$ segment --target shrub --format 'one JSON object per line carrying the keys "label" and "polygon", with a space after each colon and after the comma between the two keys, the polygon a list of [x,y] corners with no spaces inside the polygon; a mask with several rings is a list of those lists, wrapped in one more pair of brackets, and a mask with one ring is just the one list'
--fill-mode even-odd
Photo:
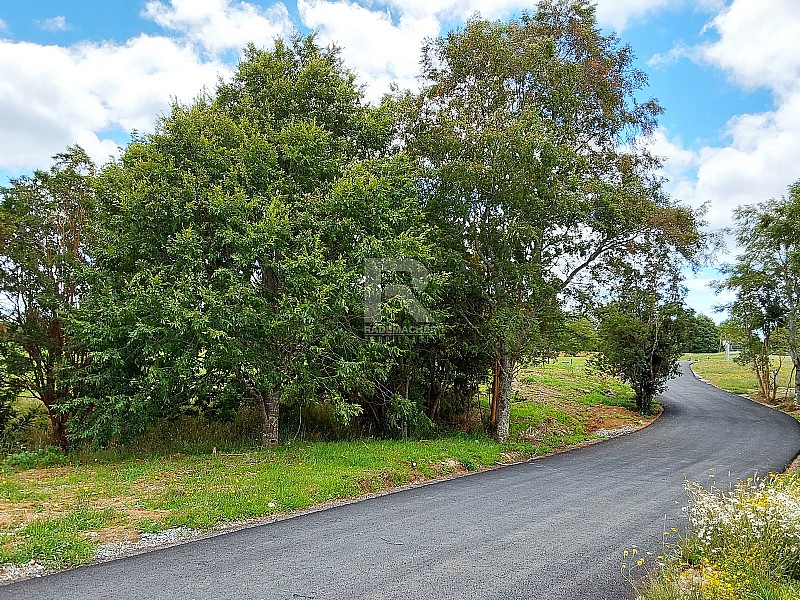
{"label": "shrub", "polygon": [[39,468],[66,464],[69,460],[68,456],[63,453],[60,448],[49,445],[34,450],[26,451],[10,454],[5,458],[4,465],[21,470],[35,468]]}

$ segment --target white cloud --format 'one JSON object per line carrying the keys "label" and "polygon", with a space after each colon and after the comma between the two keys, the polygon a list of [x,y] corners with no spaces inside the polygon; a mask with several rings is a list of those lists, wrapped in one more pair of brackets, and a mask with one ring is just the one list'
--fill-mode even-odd
{"label": "white cloud", "polygon": [[622,31],[634,20],[641,19],[650,14],[675,6],[674,0],[597,0],[597,16],[599,22],[612,28],[618,32]]}
{"label": "white cloud", "polygon": [[[179,33],[176,39],[163,36],[139,35],[122,44],[86,42],[67,47],[0,40],[0,170],[19,172],[48,165],[53,154],[76,142],[83,146],[98,163],[117,153],[117,145],[109,131],[152,131],[156,118],[168,109],[171,98],[189,102],[205,87],[214,85],[219,75],[228,75],[232,69],[217,56],[227,51],[240,49],[250,41],[266,46],[291,29],[287,8],[279,2],[266,10],[249,3],[228,0],[173,0],[169,2],[149,1],[143,14],[165,28]],[[67,28],[66,18],[58,17],[44,22],[54,29]]]}
{"label": "white cloud", "polygon": [[670,51],[665,54],[655,53],[647,62],[648,66],[655,68],[666,67],[676,63],[683,59],[687,59],[694,60],[697,50],[682,43],[677,43]]}
{"label": "white cloud", "polygon": [[[367,98],[374,100],[386,93],[392,81],[403,87],[416,87],[421,47],[426,38],[439,35],[444,23],[463,21],[476,13],[488,19],[506,18],[523,10],[530,10],[534,7],[529,0],[430,0],[423,2],[416,0],[297,0],[298,11],[304,25],[318,32],[320,41],[327,43],[333,42],[342,47],[345,60],[358,72],[367,87]],[[675,8],[676,0],[599,0],[598,19],[603,24],[621,31],[632,20],[643,18],[658,11]],[[701,0],[697,7],[706,9],[722,0]]]}
{"label": "white cloud", "polygon": [[[368,99],[376,100],[389,90],[389,83],[396,82],[402,87],[416,87],[421,47],[426,38],[439,35],[444,22],[461,21],[477,13],[486,18],[506,18],[513,13],[530,8],[530,3],[523,0],[497,0],[493,2],[478,0],[430,0],[426,2],[415,0],[391,0],[360,2],[353,0],[298,0],[297,5],[301,19],[306,26],[318,32],[320,41],[327,43],[333,42],[342,47],[345,61],[354,68],[366,85]],[[627,7],[607,13],[627,20],[633,14],[643,13],[639,2],[632,0]],[[656,5],[666,4],[666,0],[651,0]]]}
{"label": "white cloud", "polygon": [[795,51],[800,37],[800,3],[781,0],[763,0],[756,2],[745,0],[735,0],[728,9],[720,13],[709,26],[719,34],[719,40],[700,48],[702,58],[711,64],[729,73],[737,82],[749,87],[766,86],[780,93],[788,88],[795,89],[800,75],[800,52]]}
{"label": "white cloud", "polygon": [[235,2],[231,0],[171,0],[167,3],[157,0],[151,0],[146,5],[142,14],[166,29],[177,31],[193,42],[198,44],[208,52],[216,54],[231,50],[240,50],[251,41],[258,46],[270,46],[276,37],[284,37],[293,29],[286,5],[279,2],[266,9],[247,2]]}
{"label": "white cloud", "polygon": [[687,171],[696,167],[698,160],[697,155],[693,152],[684,148],[681,140],[678,138],[671,139],[667,131],[663,129],[657,129],[650,137],[647,141],[646,145],[652,154],[656,156],[669,159],[664,166],[664,175],[671,180],[677,176],[681,176]]}
{"label": "white cloud", "polygon": [[708,218],[713,227],[723,227],[732,225],[732,209],[743,204],[750,204],[783,195],[789,185],[800,178],[800,164],[797,159],[800,154],[800,54],[792,50],[800,36],[800,4],[774,0],[757,3],[741,0],[736,0],[709,24],[719,35],[718,41],[693,49],[692,58],[725,71],[738,84],[749,88],[766,87],[772,91],[775,101],[774,109],[760,113],[736,115],[726,125],[727,144],[704,147],[692,152],[687,151],[678,140],[669,140],[665,132],[661,133],[661,153],[668,157],[667,167],[674,195],[696,206],[706,201],[711,203]]}
{"label": "white cloud", "polygon": [[6,22],[2,19],[0,19],[0,31],[6,31],[8,30],[8,26]]}
{"label": "white cloud", "polygon": [[40,23],[40,28],[44,30],[53,32],[60,31],[65,31],[69,29],[69,26],[64,16],[57,16],[55,17],[49,18]]}
{"label": "white cloud", "polygon": [[116,154],[116,143],[102,132],[112,129],[151,131],[157,116],[168,108],[171,97],[187,101],[195,97],[204,85],[211,85],[226,68],[219,63],[202,62],[191,47],[167,38],[141,35],[121,45],[86,43],[71,47],[47,46],[25,42],[0,41],[0,107],[0,169],[15,171],[45,166],[50,163],[50,156],[77,142],[84,146],[94,159],[103,162],[111,154]]}
{"label": "white cloud", "polygon": [[419,72],[419,60],[422,43],[425,37],[439,35],[441,24],[433,13],[421,11],[400,12],[395,26],[391,8],[383,10],[370,10],[354,3],[319,0],[298,0],[298,10],[305,25],[318,32],[320,41],[324,43],[332,42],[342,47],[346,63],[355,69],[362,82],[366,84],[368,98],[376,100],[389,90],[389,83],[396,82],[403,87],[416,87],[415,78]]}
{"label": "white cloud", "polygon": [[687,289],[687,304],[701,314],[705,314],[719,324],[728,317],[727,312],[717,313],[715,307],[726,304],[734,300],[734,294],[725,290],[718,294],[712,286],[713,282],[722,278],[722,274],[706,268],[695,276],[689,276],[685,282]]}

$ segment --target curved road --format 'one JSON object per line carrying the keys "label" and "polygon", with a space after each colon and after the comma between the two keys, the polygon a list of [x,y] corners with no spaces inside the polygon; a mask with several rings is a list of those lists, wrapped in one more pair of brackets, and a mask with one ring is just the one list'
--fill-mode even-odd
{"label": "curved road", "polygon": [[668,527],[683,525],[681,508],[686,502],[682,484],[685,478],[719,486],[757,472],[782,471],[800,450],[800,424],[795,419],[699,382],[684,365],[682,376],[672,381],[662,399],[666,414],[645,431],[553,457],[421,487],[128,558],[0,587],[0,598],[27,599],[275,599],[457,599],[594,600],[626,598],[632,594],[620,570],[623,550],[636,545],[642,554],[660,552],[665,517]]}

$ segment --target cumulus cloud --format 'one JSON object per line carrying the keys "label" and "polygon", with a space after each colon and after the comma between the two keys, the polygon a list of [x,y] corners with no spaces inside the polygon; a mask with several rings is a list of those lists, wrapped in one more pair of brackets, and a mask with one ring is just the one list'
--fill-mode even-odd
{"label": "cumulus cloud", "polygon": [[739,85],[750,88],[761,87],[772,91],[775,102],[774,109],[759,113],[736,115],[726,125],[726,143],[687,152],[679,140],[671,140],[665,131],[660,134],[662,155],[667,157],[674,194],[694,205],[708,201],[710,205],[709,222],[718,228],[732,225],[732,210],[737,206],[761,201],[784,194],[789,184],[800,178],[800,168],[796,159],[800,154],[800,54],[789,51],[800,36],[800,4],[771,0],[755,3],[744,0],[735,0],[712,20],[708,27],[718,34],[718,40],[690,50],[692,59],[723,70]]}
{"label": "cumulus cloud", "polygon": [[[325,43],[335,43],[343,48],[343,54],[348,64],[354,67],[366,85],[367,98],[376,100],[389,90],[389,83],[396,82],[402,87],[416,87],[421,47],[425,39],[439,35],[445,23],[458,22],[477,14],[490,19],[503,18],[532,8],[531,2],[523,0],[430,0],[424,2],[413,0],[298,0],[297,5],[300,18],[305,26],[318,32],[320,40]],[[598,20],[605,25],[621,31],[631,21],[675,5],[674,0],[600,0],[598,7]],[[719,0],[704,0],[706,4]]]}
{"label": "cumulus cloud", "polygon": [[729,73],[737,82],[749,87],[767,86],[779,93],[786,91],[795,92],[800,74],[800,54],[794,50],[800,37],[800,3],[781,0],[763,0],[759,2],[735,0],[728,9],[720,13],[708,26],[719,34],[719,40],[700,48],[701,57],[709,63]]}
{"label": "cumulus cloud", "polygon": [[389,90],[389,85],[393,82],[405,88],[416,88],[421,49],[425,39],[439,35],[445,23],[462,21],[478,13],[485,18],[502,18],[529,7],[529,3],[519,0],[499,0],[492,2],[477,0],[431,0],[425,3],[414,0],[386,0],[359,3],[353,0],[298,0],[297,6],[303,25],[318,32],[319,38],[323,43],[334,43],[343,48],[344,60],[357,71],[366,87],[367,98],[376,100]]}
{"label": "cumulus cloud", "polygon": [[365,86],[368,98],[376,100],[389,90],[389,84],[395,82],[404,87],[415,87],[419,66],[420,49],[424,38],[439,34],[441,24],[433,12],[416,10],[408,12],[395,8],[396,14],[392,15],[392,7],[381,10],[370,10],[354,3],[319,0],[298,0],[298,11],[305,25],[317,31],[321,42],[334,43],[342,47],[345,61],[356,70]]}
{"label": "cumulus cloud", "polygon": [[61,31],[65,31],[69,29],[69,26],[65,17],[63,16],[57,16],[50,18],[46,19],[40,23],[40,28],[44,30],[54,32]]}
{"label": "cumulus cloud", "polygon": [[5,83],[0,90],[0,169],[14,171],[47,165],[51,155],[76,142],[84,146],[96,160],[103,161],[116,152],[116,143],[102,132],[112,129],[151,131],[157,115],[167,109],[171,98],[190,100],[206,85],[213,83],[226,68],[220,63],[202,62],[191,47],[167,38],[141,35],[121,45],[85,43],[69,47],[0,40],[0,72]]}
{"label": "cumulus cloud", "polygon": [[157,0],[152,0],[146,3],[143,15],[166,29],[178,32],[210,53],[218,54],[231,50],[239,50],[251,41],[258,46],[270,46],[276,37],[283,37],[293,29],[286,5],[279,2],[265,9],[247,2],[234,2],[230,0],[172,0],[167,3]]}
{"label": "cumulus cloud", "polygon": [[[171,98],[189,102],[205,87],[214,85],[220,75],[228,75],[232,68],[220,58],[227,51],[240,49],[250,41],[266,46],[291,29],[287,8],[280,2],[265,10],[251,3],[228,0],[172,0],[171,2],[149,1],[142,15],[178,35],[174,37],[139,35],[121,44],[85,42],[66,47],[0,39],[0,143],[0,171],[21,172],[49,164],[52,155],[77,141],[100,163],[118,152],[112,132],[151,131],[158,116],[168,109]],[[67,28],[66,18],[56,17],[45,22],[52,29]]]}

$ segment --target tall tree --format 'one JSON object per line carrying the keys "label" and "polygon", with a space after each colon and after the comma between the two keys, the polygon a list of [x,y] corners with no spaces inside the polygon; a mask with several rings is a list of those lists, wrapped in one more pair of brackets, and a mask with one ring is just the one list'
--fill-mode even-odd
{"label": "tall tree", "polygon": [[364,104],[352,73],[343,66],[337,48],[320,48],[311,37],[276,43],[270,51],[249,47],[231,82],[221,83],[212,97],[202,97],[189,106],[176,105],[152,135],[134,139],[119,162],[106,167],[100,178],[101,244],[93,274],[94,292],[74,328],[95,352],[90,376],[83,381],[95,392],[78,406],[84,436],[102,440],[139,433],[156,419],[189,411],[222,416],[238,408],[242,398],[261,413],[265,445],[278,442],[281,404],[327,401],[343,421],[364,409],[363,398],[374,395],[402,349],[363,338],[363,277],[366,258],[426,257],[413,168],[406,160],[391,155],[392,123],[387,114]]}
{"label": "tall tree", "polygon": [[544,355],[554,345],[561,316],[560,301],[598,261],[634,250],[637,238],[649,231],[660,231],[665,244],[678,241],[688,249],[697,240],[694,214],[671,204],[654,175],[658,162],[635,143],[638,137],[651,131],[662,108],[653,100],[639,104],[635,97],[646,82],[644,74],[632,67],[633,53],[613,36],[604,36],[597,26],[594,7],[587,1],[541,1],[535,13],[504,23],[472,19],[462,28],[425,45],[422,60],[423,90],[418,94],[407,94],[396,100],[407,147],[427,171],[423,187],[427,213],[435,228],[459,243],[462,260],[486,298],[484,353],[496,358],[494,435],[500,442],[508,438],[512,380],[522,359]]}
{"label": "tall tree", "polygon": [[[745,340],[743,354],[740,359],[751,364],[759,379],[762,396],[772,399],[776,393],[770,357],[772,336],[780,327],[785,326],[787,331],[787,345],[795,373],[800,369],[799,327],[800,309],[800,198],[800,180],[790,187],[788,196],[749,206],[740,207],[735,211],[737,243],[744,249],[735,262],[722,268],[726,278],[718,285],[736,293],[736,298],[728,307],[735,321],[743,331]],[[795,380],[795,402],[800,404],[800,384]]]}
{"label": "tall tree", "polygon": [[6,384],[18,392],[27,391],[44,404],[50,417],[54,442],[66,450],[69,446],[67,423],[71,415],[66,406],[76,391],[70,386],[68,371],[86,366],[87,356],[83,349],[75,345],[65,329],[65,315],[78,306],[84,291],[79,283],[78,270],[87,259],[87,219],[94,207],[93,179],[95,167],[85,152],[76,146],[54,157],[55,163],[48,171],[37,171],[30,177],[23,177],[12,181],[10,187],[0,190],[0,337],[0,360],[4,361]]}

